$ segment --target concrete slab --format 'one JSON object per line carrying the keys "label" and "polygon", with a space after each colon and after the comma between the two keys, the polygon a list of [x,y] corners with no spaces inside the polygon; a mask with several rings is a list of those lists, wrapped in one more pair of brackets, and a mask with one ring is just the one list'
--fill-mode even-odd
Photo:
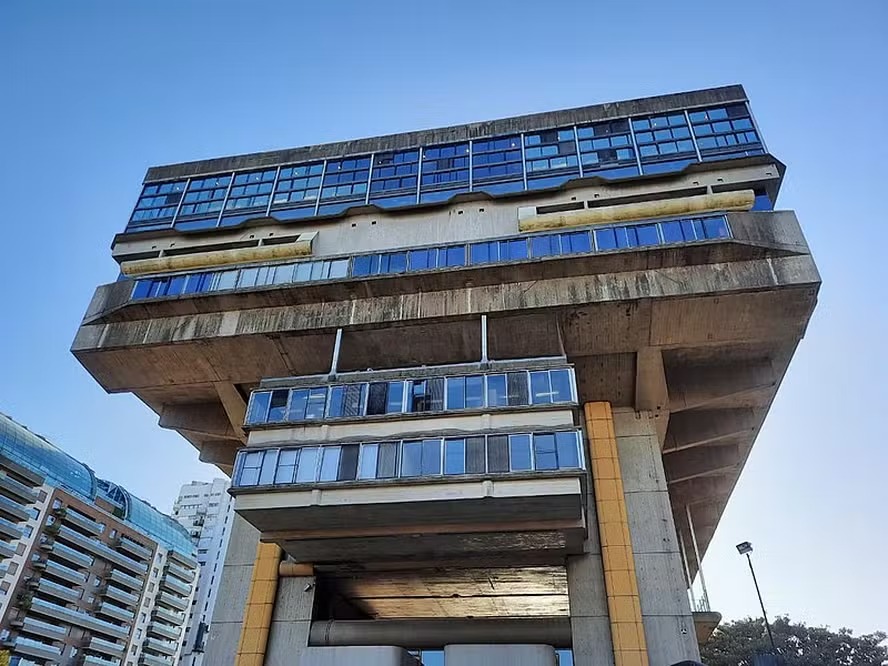
{"label": "concrete slab", "polygon": [[445,660],[448,666],[475,666],[479,664],[486,666],[556,666],[557,660],[554,647],[541,645],[447,645],[444,650]]}

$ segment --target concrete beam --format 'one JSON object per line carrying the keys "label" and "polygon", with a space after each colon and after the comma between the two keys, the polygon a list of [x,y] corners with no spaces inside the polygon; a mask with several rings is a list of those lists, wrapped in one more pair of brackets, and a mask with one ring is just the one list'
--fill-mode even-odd
{"label": "concrete beam", "polygon": [[769,360],[720,365],[692,366],[667,369],[669,393],[669,406],[672,413],[711,405],[727,398],[732,398],[762,390],[775,388],[780,378]]}
{"label": "concrete beam", "polygon": [[233,466],[235,457],[238,450],[241,446],[236,442],[229,440],[210,440],[202,442],[199,446],[199,461],[220,466]]}
{"label": "concrete beam", "polygon": [[222,404],[215,402],[195,403],[164,405],[160,414],[159,425],[164,428],[177,430],[204,437],[242,441],[243,433],[239,433],[234,429]]}
{"label": "concrete beam", "polygon": [[238,434],[241,441],[246,443],[246,435],[242,427],[245,422],[247,403],[241,394],[235,386],[228,382],[215,382],[214,386],[223,406],[233,430]]}
{"label": "concrete beam", "polygon": [[664,455],[664,465],[667,481],[671,484],[729,471],[742,462],[742,456],[739,445],[711,446],[684,450]]}
{"label": "concrete beam", "polygon": [[721,475],[698,478],[691,480],[678,482],[671,485],[669,490],[672,506],[683,511],[685,506],[710,502],[715,498],[729,495],[736,480],[733,475]]}
{"label": "concrete beam", "polygon": [[734,436],[743,435],[753,437],[760,420],[755,411],[751,409],[726,409],[696,410],[680,412],[671,417],[663,448],[664,452],[678,451],[720,441]]}
{"label": "concrete beam", "polygon": [[636,355],[635,407],[637,411],[650,411],[654,417],[659,442],[662,445],[666,436],[669,422],[669,397],[662,351],[655,347],[646,347],[639,350]]}

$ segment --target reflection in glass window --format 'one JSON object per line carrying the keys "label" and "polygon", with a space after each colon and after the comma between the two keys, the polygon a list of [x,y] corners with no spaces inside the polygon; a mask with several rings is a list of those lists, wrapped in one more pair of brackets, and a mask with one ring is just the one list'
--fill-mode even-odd
{"label": "reflection in glass window", "polygon": [[489,407],[501,407],[508,406],[508,393],[505,374],[487,375],[487,403]]}
{"label": "reflection in glass window", "polygon": [[236,174],[225,207],[225,211],[238,211],[250,209],[265,209],[269,204],[277,169],[268,169],[260,171]]}
{"label": "reflection in glass window", "polygon": [[645,118],[632,119],[632,124],[644,172],[649,173],[678,170],[693,161],[697,161],[695,148],[684,113],[674,113],[668,115]]}
{"label": "reflection in glass window", "polygon": [[243,456],[243,461],[240,479],[240,485],[248,486],[257,485],[259,481],[259,474],[262,466],[263,452],[250,452]]}
{"label": "reflection in glass window", "polygon": [[534,436],[534,457],[536,469],[543,470],[553,470],[558,468],[558,463],[555,442],[555,438],[553,434],[542,434]]}
{"label": "reflection in glass window", "polygon": [[379,448],[379,444],[366,444],[361,447],[360,458],[360,462],[358,476],[359,479],[372,479],[377,477],[377,469]]}
{"label": "reflection in glass window", "polygon": [[319,481],[332,481],[337,480],[341,449],[337,446],[326,446],[322,448],[322,454]]}
{"label": "reflection in glass window", "polygon": [[225,175],[202,178],[194,178],[190,182],[182,200],[177,219],[180,220],[203,216],[212,216],[212,226],[215,226],[215,220],[222,208],[226,193],[232,177],[229,173]]}
{"label": "reflection in glass window", "polygon": [[284,421],[286,415],[289,391],[285,390],[276,390],[271,393],[270,405],[267,418],[268,422],[279,422]]}
{"label": "reflection in glass window", "polygon": [[473,182],[473,189],[484,191],[494,194],[523,190],[523,172],[520,135],[474,141],[472,146]]}
{"label": "reflection in glass window", "polygon": [[440,411],[444,409],[444,378],[436,378],[432,379],[415,381],[411,382],[411,394],[409,407],[409,411],[413,412]]}
{"label": "reflection in glass window", "polygon": [[165,228],[169,226],[185,191],[186,180],[173,182],[145,185],[135,207],[128,226],[143,229]]}
{"label": "reflection in glass window", "polygon": [[562,469],[577,468],[581,467],[579,452],[579,439],[576,432],[559,432],[554,435],[556,443],[557,459],[558,468]]}
{"label": "reflection in glass window", "polygon": [[466,473],[466,447],[464,439],[454,439],[450,440],[445,440],[444,457],[444,473],[445,475]]}
{"label": "reflection in glass window", "polygon": [[299,463],[297,469],[296,482],[299,483],[314,481],[316,477],[319,458],[319,447],[304,447],[300,449]]}
{"label": "reflection in glass window", "polygon": [[285,484],[294,482],[299,452],[299,449],[281,450],[278,464],[278,468],[275,474],[275,478],[274,482],[277,484]]}
{"label": "reflection in glass window", "polygon": [[278,450],[270,450],[265,452],[260,472],[259,481],[259,485],[268,485],[274,482],[278,456]]}
{"label": "reflection in glass window", "polygon": [[304,207],[309,209],[313,215],[315,203],[319,195],[323,170],[323,163],[315,163],[302,165],[282,167],[274,191],[272,209]]}
{"label": "reflection in glass window", "polygon": [[468,142],[448,145],[427,147],[422,152],[421,202],[444,201],[456,194],[468,191],[469,177],[469,149]]}
{"label": "reflection in glass window", "polygon": [[523,471],[532,469],[530,442],[530,435],[525,434],[509,435],[509,444],[510,466],[511,471]]}
{"label": "reflection in glass window", "polygon": [[534,189],[559,185],[571,177],[579,175],[578,161],[575,136],[572,127],[528,134],[524,136],[525,150],[525,162],[527,173],[527,189]]}
{"label": "reflection in glass window", "polygon": [[268,410],[271,395],[270,392],[254,392],[251,397],[250,406],[247,422],[251,424],[266,422]]}
{"label": "reflection in glass window", "polygon": [[734,158],[763,153],[763,148],[746,105],[742,103],[692,111],[689,115],[698,147],[704,160]]}
{"label": "reflection in glass window", "polygon": [[412,149],[403,151],[384,153],[377,153],[374,158],[370,187],[370,202],[383,207],[390,207],[415,204],[417,195],[419,156],[419,149]]}
{"label": "reflection in glass window", "polygon": [[614,178],[638,175],[638,171],[635,153],[633,148],[628,118],[577,127],[581,163],[585,176],[596,175],[608,178]]}

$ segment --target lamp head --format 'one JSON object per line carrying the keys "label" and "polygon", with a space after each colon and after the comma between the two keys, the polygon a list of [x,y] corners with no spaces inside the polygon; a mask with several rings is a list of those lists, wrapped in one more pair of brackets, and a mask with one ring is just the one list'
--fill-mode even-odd
{"label": "lamp head", "polygon": [[752,544],[747,541],[741,543],[736,546],[738,553],[742,555],[745,554],[751,553],[753,550]]}

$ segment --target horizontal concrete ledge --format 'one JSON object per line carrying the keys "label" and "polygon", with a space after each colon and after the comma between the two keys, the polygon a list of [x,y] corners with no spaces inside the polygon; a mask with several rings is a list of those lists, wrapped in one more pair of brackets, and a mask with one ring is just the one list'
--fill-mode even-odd
{"label": "horizontal concrete ledge", "polygon": [[550,645],[556,648],[569,648],[571,644],[570,617],[530,617],[524,618],[482,619],[476,618],[462,619],[458,618],[403,620],[362,620],[352,621],[338,620],[312,623],[309,638],[309,646],[363,646],[391,644],[411,649],[436,649],[448,644],[515,644],[519,639],[522,644],[532,643]]}

